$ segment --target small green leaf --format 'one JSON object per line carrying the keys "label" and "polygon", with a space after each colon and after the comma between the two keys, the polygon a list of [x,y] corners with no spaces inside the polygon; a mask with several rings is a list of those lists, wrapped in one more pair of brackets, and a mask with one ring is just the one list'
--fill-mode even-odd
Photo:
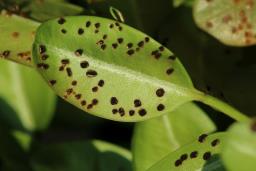
{"label": "small green leaf", "polygon": [[14,15],[9,15],[5,12],[2,12],[0,16],[0,43],[1,41],[0,50],[0,58],[5,58],[11,60],[30,66],[32,66],[32,54],[31,50],[32,48],[32,44],[34,40],[35,31],[39,25],[40,24],[31,20],[27,19]]}
{"label": "small green leaf", "polygon": [[55,102],[55,96],[49,87],[45,83],[40,76],[34,69],[23,66],[3,60],[0,60],[0,84],[2,88],[0,90],[0,104],[1,120],[4,120],[7,124],[13,128],[18,129],[24,129],[30,131],[46,129],[52,117],[54,112]]}
{"label": "small green leaf", "polygon": [[184,69],[178,60],[170,51],[154,40],[146,35],[130,27],[112,20],[95,17],[83,16],[85,17],[67,17],[49,21],[41,25],[37,32],[33,52],[35,63],[39,71],[59,96],[63,98],[81,109],[98,116],[114,120],[123,121],[138,121],[166,114],[182,104],[198,98],[194,93],[194,89]]}
{"label": "small green leaf", "polygon": [[182,5],[191,6],[192,6],[195,0],[171,0],[173,1],[173,5],[174,7],[178,7]]}
{"label": "small green leaf", "polygon": [[175,150],[183,145],[188,143],[195,139],[200,134],[213,132],[215,130],[215,126],[203,111],[193,103],[188,103],[179,107],[179,108],[167,115],[136,124],[135,130],[133,138],[133,153],[134,171],[144,171],[146,170],[155,163],[171,152]]}
{"label": "small green leaf", "polygon": [[227,45],[238,46],[246,46],[256,44],[255,31],[255,26],[254,19],[256,15],[255,0],[242,1],[238,0],[196,0],[194,7],[194,18],[196,22],[199,27],[213,36],[223,43]]}
{"label": "small green leaf", "polygon": [[256,166],[256,162],[255,164],[256,158],[256,121],[255,120],[245,123],[237,123],[232,126],[231,127],[228,131],[227,136],[223,144],[222,155],[223,160],[225,165],[229,171],[239,171],[237,170],[250,171],[255,170]]}
{"label": "small green leaf", "polygon": [[131,156],[130,152],[124,149],[114,145],[105,142],[99,141],[93,141],[89,142],[80,142],[58,143],[44,145],[40,145],[38,149],[32,153],[31,161],[32,165],[34,171],[78,171],[82,170],[87,171],[131,171]]}
{"label": "small green leaf", "polygon": [[211,171],[224,170],[218,155],[220,152],[221,148],[225,135],[224,133],[217,133],[207,136],[206,135],[206,134],[201,135],[196,141],[181,147],[181,148],[176,151],[169,154],[165,157],[155,164],[149,169],[146,171],[165,171],[169,170],[176,171],[180,170],[181,171],[187,171],[187,170],[191,171],[204,170]]}

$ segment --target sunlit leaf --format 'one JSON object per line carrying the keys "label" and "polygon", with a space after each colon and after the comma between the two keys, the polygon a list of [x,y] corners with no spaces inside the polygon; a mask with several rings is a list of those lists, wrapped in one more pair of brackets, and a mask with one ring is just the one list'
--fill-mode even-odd
{"label": "sunlit leaf", "polygon": [[242,0],[244,1],[236,0],[196,0],[194,8],[194,18],[196,22],[199,27],[213,36],[225,44],[235,46],[245,46],[252,45],[256,43],[255,32],[255,28],[254,19],[256,15],[255,5],[256,1],[254,0]]}
{"label": "sunlit leaf", "polygon": [[251,171],[255,169],[256,165],[255,160],[256,162],[256,124],[255,120],[245,123],[237,123],[232,126],[231,127],[228,131],[226,139],[223,145],[222,156],[224,163],[228,170],[229,171],[236,171],[240,170],[247,171]]}

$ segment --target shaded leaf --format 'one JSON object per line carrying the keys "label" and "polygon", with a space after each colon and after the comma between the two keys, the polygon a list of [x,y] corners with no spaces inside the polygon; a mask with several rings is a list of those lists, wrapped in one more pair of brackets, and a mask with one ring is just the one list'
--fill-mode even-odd
{"label": "shaded leaf", "polygon": [[40,24],[31,20],[27,19],[14,15],[8,15],[7,13],[3,12],[0,16],[0,42],[5,42],[0,44],[0,58],[4,58],[30,66],[32,66],[32,55],[31,51],[35,33],[36,30],[39,25]]}
{"label": "shaded leaf", "polygon": [[53,115],[55,104],[55,96],[35,70],[28,68],[24,66],[19,66],[19,64],[11,63],[7,61],[1,60],[0,63],[0,83],[1,87],[0,92],[0,106],[1,118],[8,124],[13,128],[18,129],[25,129],[30,131],[46,129]]}
{"label": "shaded leaf", "polygon": [[108,143],[100,141],[93,141],[89,142],[77,142],[57,143],[45,145],[40,146],[39,150],[36,150],[32,155],[32,161],[31,159],[32,166],[35,171],[78,171],[82,170],[91,171],[97,171],[131,171],[131,156],[130,152],[124,149]]}
{"label": "shaded leaf", "polygon": [[217,134],[213,134],[206,137],[201,135],[197,140],[189,144],[183,146],[176,151],[169,154],[155,164],[149,169],[147,171],[173,170],[174,171],[181,170],[185,171],[186,170],[194,171],[199,170],[215,171],[220,170],[224,170],[220,160],[219,157],[217,157],[220,152],[223,142],[225,135],[224,133],[215,133]]}
{"label": "shaded leaf", "polygon": [[245,46],[252,45],[256,43],[255,32],[254,19],[256,14],[255,6],[256,0],[247,0],[243,1],[237,0],[238,1],[232,0],[225,0],[227,1],[219,0],[196,0],[194,8],[194,18],[196,22],[199,27],[213,36],[225,44],[235,46]]}
{"label": "shaded leaf", "polygon": [[256,165],[255,160],[256,162],[256,124],[255,120],[245,123],[237,123],[231,126],[231,127],[228,131],[227,136],[223,144],[222,155],[223,160],[225,165],[229,171],[238,171],[236,170],[250,171],[255,169]]}
{"label": "shaded leaf", "polygon": [[195,139],[200,134],[213,132],[215,129],[214,125],[203,111],[193,103],[188,103],[181,106],[177,109],[169,114],[161,117],[136,124],[133,139],[133,153],[134,171],[142,171],[146,170],[155,163],[171,152],[188,143]]}

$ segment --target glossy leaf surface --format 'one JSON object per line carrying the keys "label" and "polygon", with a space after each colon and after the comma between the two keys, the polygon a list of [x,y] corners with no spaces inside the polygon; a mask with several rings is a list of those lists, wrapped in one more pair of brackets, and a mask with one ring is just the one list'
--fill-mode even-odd
{"label": "glossy leaf surface", "polygon": [[225,134],[223,133],[217,133],[211,135],[207,137],[205,135],[201,135],[196,141],[189,144],[183,146],[176,151],[169,154],[146,171],[163,171],[167,170],[178,171],[178,170],[183,171],[187,171],[187,170],[191,171],[204,170],[211,171],[224,170],[218,155],[220,152],[223,141]]}
{"label": "glossy leaf surface", "polygon": [[235,46],[246,46],[255,44],[256,42],[255,33],[256,35],[255,25],[254,21],[256,14],[255,0],[224,0],[226,1],[220,0],[196,0],[194,7],[194,18],[196,22],[199,27],[213,36],[225,44]]}
{"label": "glossy leaf surface", "polygon": [[177,109],[167,115],[136,124],[133,139],[133,166],[135,171],[143,171],[148,169],[155,163],[171,152],[172,152],[181,147],[181,146],[190,142],[197,138],[198,135],[205,133],[209,133],[215,131],[215,126],[203,111],[196,104],[192,103],[188,103],[181,106]]}
{"label": "glossy leaf surface", "polygon": [[182,104],[197,98],[191,95],[194,90],[188,77],[184,69],[178,60],[170,51],[148,36],[126,25],[107,19],[95,17],[67,17],[49,21],[41,25],[37,32],[36,38],[33,51],[35,63],[39,71],[56,92],[60,96],[76,106],[95,115],[113,120],[126,121],[138,121],[166,114]]}
{"label": "glossy leaf surface", "polygon": [[256,165],[255,160],[256,162],[256,124],[255,120],[247,123],[237,123],[232,126],[231,127],[228,131],[226,140],[224,142],[222,153],[222,157],[225,165],[229,171],[238,171],[236,170],[250,171],[255,169]]}

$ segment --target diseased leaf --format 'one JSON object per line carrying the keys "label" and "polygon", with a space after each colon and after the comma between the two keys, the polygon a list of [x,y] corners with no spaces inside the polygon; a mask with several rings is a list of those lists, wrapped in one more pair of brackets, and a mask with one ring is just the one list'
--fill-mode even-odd
{"label": "diseased leaf", "polygon": [[183,146],[176,151],[169,154],[155,164],[149,169],[146,171],[167,171],[165,170],[179,171],[177,170],[185,171],[189,170],[190,171],[204,170],[211,171],[224,170],[223,166],[220,159],[218,155],[220,152],[223,141],[225,137],[225,133],[217,133],[207,136],[205,135],[207,134],[202,134],[197,140],[189,144]]}
{"label": "diseased leaf", "polygon": [[227,167],[228,171],[236,171],[240,170],[247,171],[251,171],[255,169],[256,165],[255,160],[256,162],[256,122],[254,119],[253,121],[242,123],[236,123],[233,125],[231,127],[228,131],[227,136],[224,142],[223,141],[222,156],[223,160],[226,167]]}
{"label": "diseased leaf", "polygon": [[99,141],[92,141],[90,142],[74,142],[58,143],[50,144],[39,146],[40,148],[33,153],[31,162],[34,171],[78,171],[82,170],[89,171],[131,171],[131,156],[130,152],[124,149],[114,145],[105,142]]}
{"label": "diseased leaf", "polygon": [[252,45],[256,43],[256,38],[255,36],[256,32],[255,28],[254,19],[256,15],[255,0],[242,0],[244,1],[236,0],[196,0],[194,7],[194,18],[196,22],[199,27],[213,36],[223,43],[227,45],[238,46],[247,46]]}
{"label": "diseased leaf", "polygon": [[135,171],[144,171],[148,169],[155,163],[171,152],[188,143],[195,139],[200,134],[213,132],[215,129],[214,125],[203,111],[193,103],[188,103],[181,106],[170,114],[143,122],[137,123],[135,127],[135,131],[133,137],[133,165]]}
{"label": "diseased leaf", "polygon": [[0,83],[1,87],[0,92],[0,104],[1,120],[4,120],[7,124],[13,128],[18,129],[24,129],[30,131],[46,129],[53,115],[55,103],[55,96],[35,70],[28,68],[24,66],[19,66],[19,64],[12,63],[4,60],[0,60]]}
{"label": "diseased leaf", "polygon": [[114,120],[125,121],[136,121],[143,120],[161,115],[169,112],[185,102],[190,101],[198,97],[191,95],[195,91],[192,87],[189,79],[185,71],[180,63],[170,51],[148,36],[136,30],[121,23],[102,18],[101,17],[67,17],[49,21],[45,23],[38,29],[33,52],[35,62],[39,71],[56,92],[60,96],[81,109],[89,112],[98,116]]}
{"label": "diseased leaf", "polygon": [[39,25],[40,24],[31,20],[27,19],[14,15],[9,15],[5,12],[2,12],[0,16],[0,42],[2,42],[0,46],[0,58],[4,58],[30,66],[32,66],[32,54],[31,50],[32,48],[32,44],[34,40],[35,31]]}

